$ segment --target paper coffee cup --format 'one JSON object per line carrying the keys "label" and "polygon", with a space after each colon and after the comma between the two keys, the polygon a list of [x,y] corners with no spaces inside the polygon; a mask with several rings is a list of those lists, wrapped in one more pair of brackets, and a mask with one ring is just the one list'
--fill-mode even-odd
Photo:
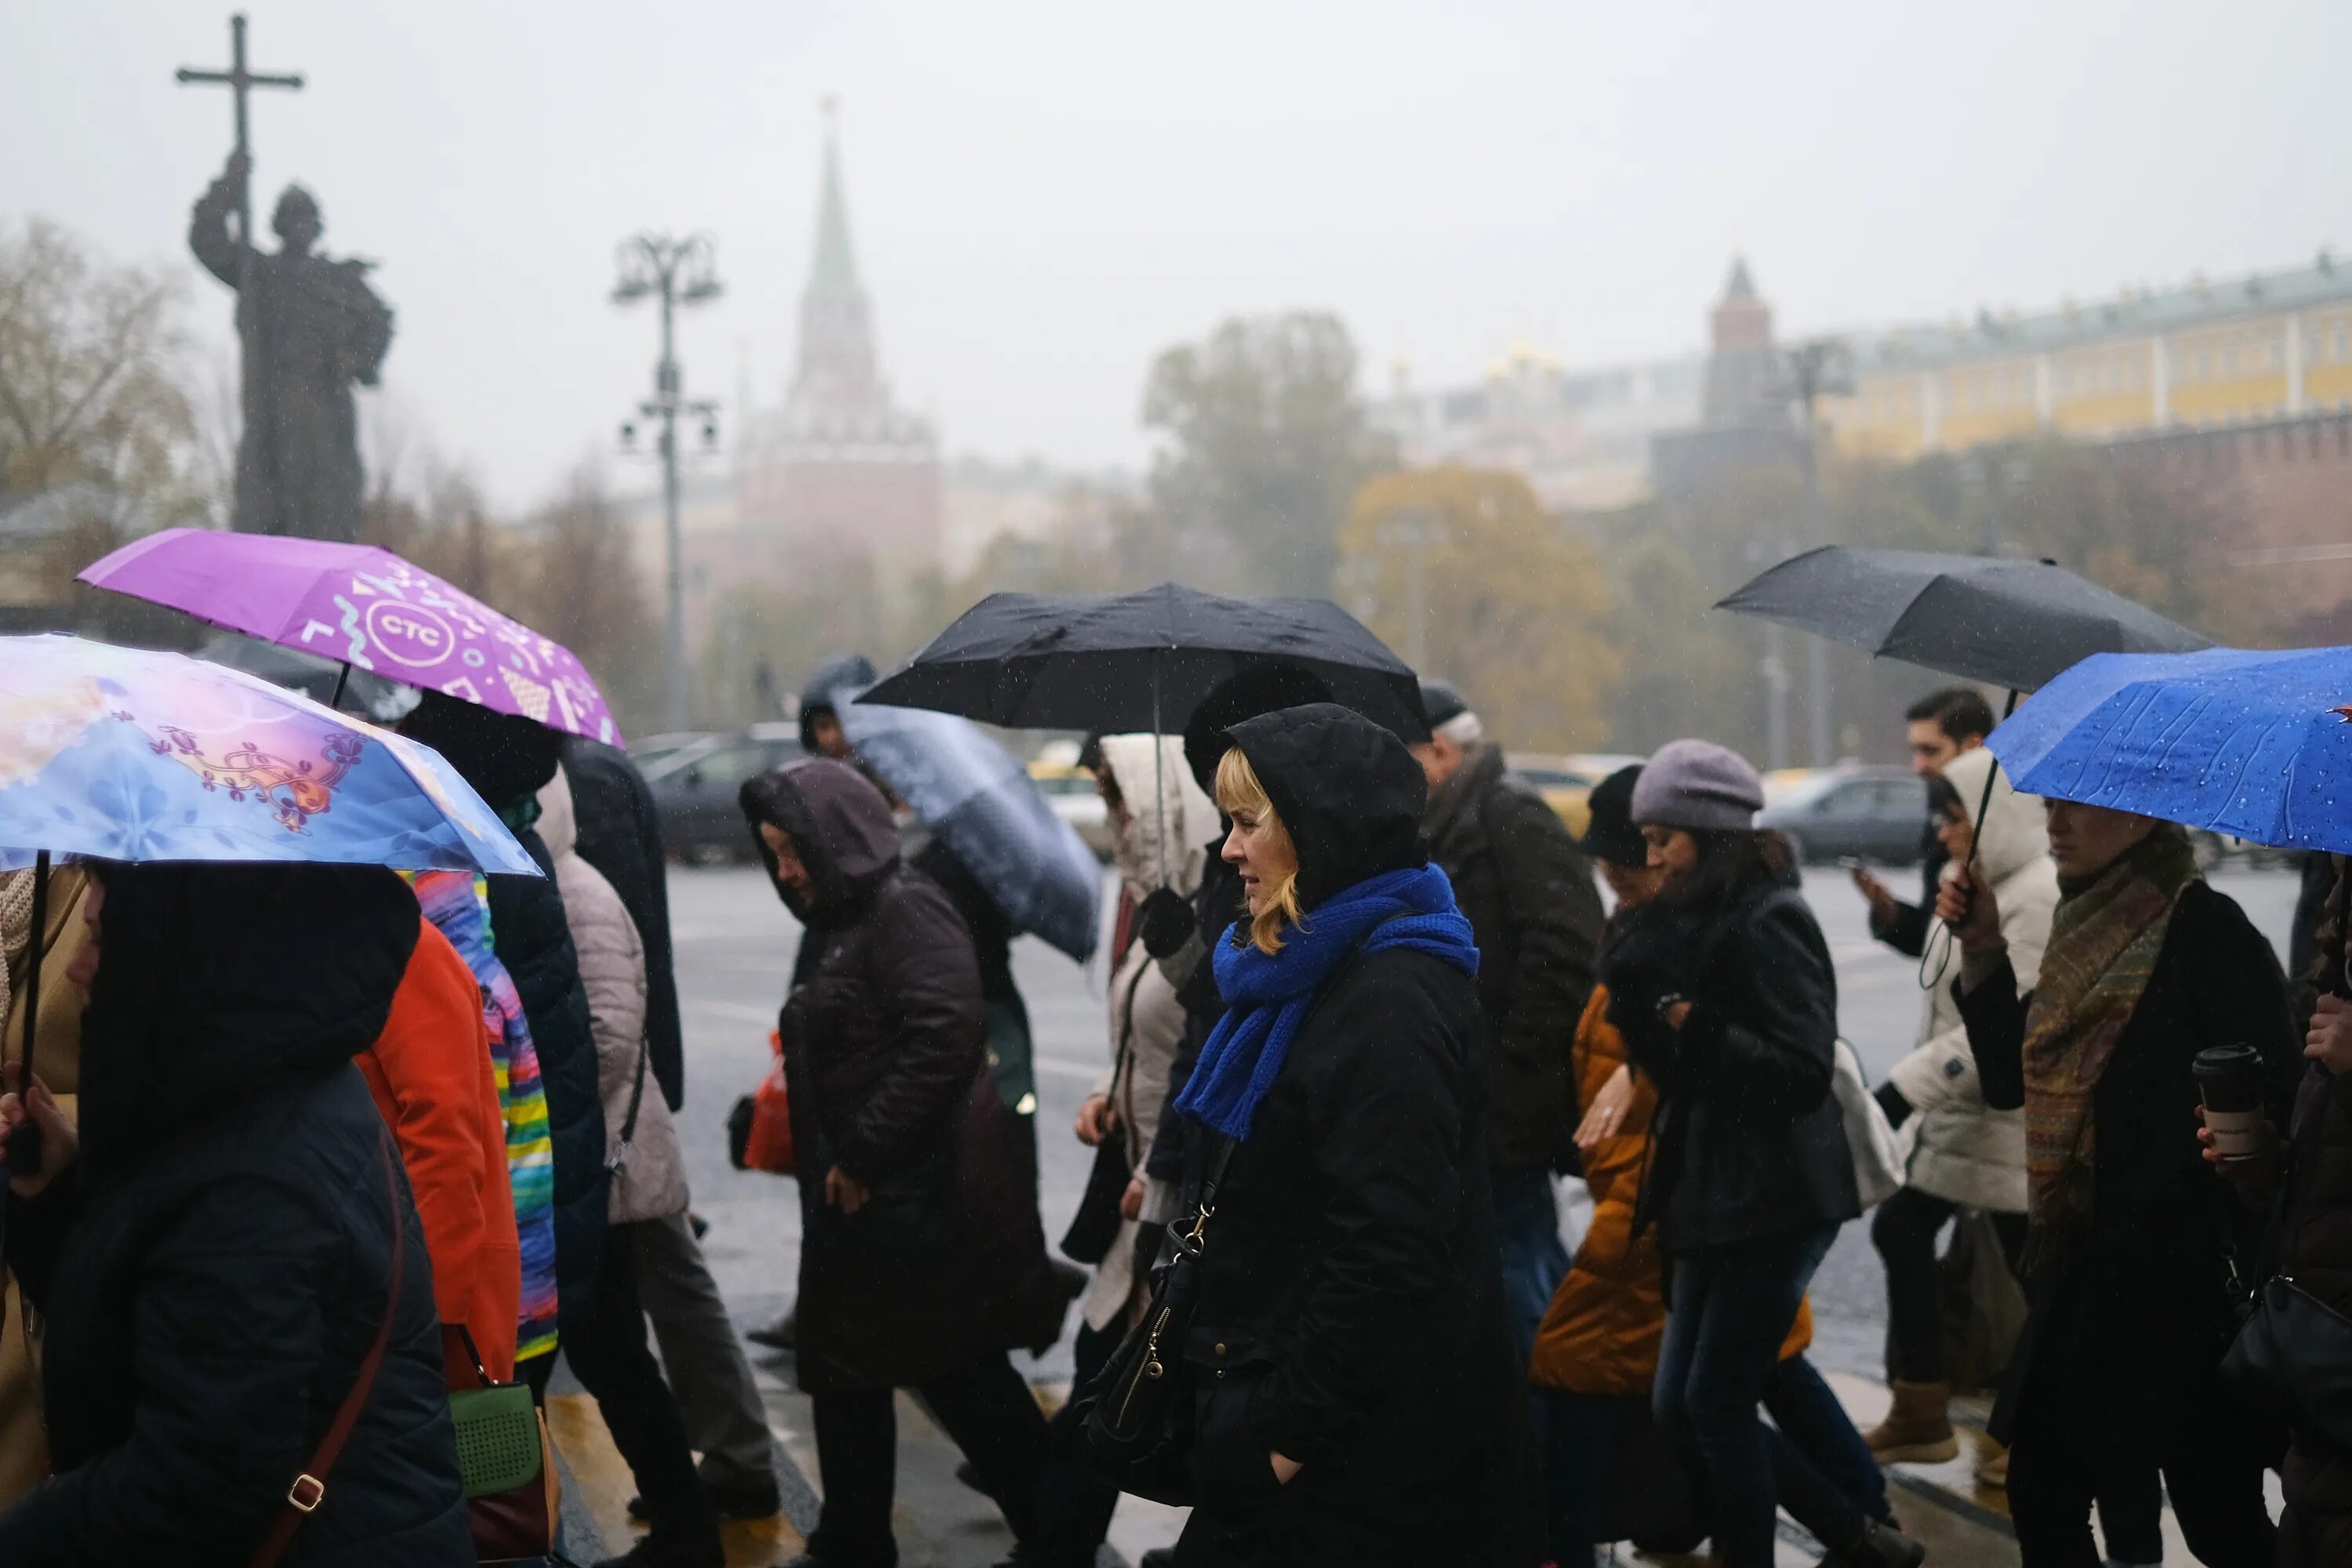
{"label": "paper coffee cup", "polygon": [[2211,1131],[2214,1150],[2224,1159],[2250,1158],[2260,1152],[2263,1142],[2261,1110],[2220,1111],[2208,1107],[2205,1116],[2205,1126]]}
{"label": "paper coffee cup", "polygon": [[2222,1159],[2244,1159],[2259,1153],[2263,1146],[2262,1067],[2260,1054],[2245,1044],[2231,1044],[2200,1051],[2191,1066],[2205,1110],[2205,1125],[2211,1131],[2214,1149]]}

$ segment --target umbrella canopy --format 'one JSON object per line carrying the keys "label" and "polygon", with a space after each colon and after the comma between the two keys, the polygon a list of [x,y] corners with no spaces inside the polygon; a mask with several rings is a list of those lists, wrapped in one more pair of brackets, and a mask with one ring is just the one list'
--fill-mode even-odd
{"label": "umbrella canopy", "polygon": [[122,860],[306,860],[539,874],[538,867],[489,808],[437,752],[242,671],[174,654],[129,649],[64,636],[0,637],[0,865],[25,867],[42,850]]}
{"label": "umbrella canopy", "polygon": [[2050,682],[1987,741],[2021,792],[2133,812],[2278,847],[2352,852],[2352,647],[2277,651],[2214,647],[2180,655],[2095,655]]}
{"label": "umbrella canopy", "polygon": [[2182,652],[2210,647],[2210,639],[2053,563],[1990,557],[1826,545],[1778,563],[1717,603],[1719,607],[1771,620],[1943,673],[2016,690],[2035,690],[2093,653]]}
{"label": "umbrella canopy", "polygon": [[78,580],[186,612],[205,621],[379,675],[615,745],[622,740],[598,686],[571,651],[402,558],[379,548],[289,537],[177,528],[156,532],[107,555],[80,573]]}
{"label": "umbrella canopy", "polygon": [[1415,674],[1360,623],[1327,600],[1299,597],[1240,598],[1167,584],[1131,594],[1109,595],[992,595],[966,612],[901,668],[866,693],[859,701],[940,710],[1005,727],[1173,733],[1220,681],[1254,664],[1284,663],[1311,670],[1329,687],[1333,698],[1412,742],[1428,739]]}
{"label": "umbrella canopy", "polygon": [[830,695],[856,756],[892,786],[929,832],[945,843],[1016,927],[1037,936],[1083,964],[1091,957],[1098,939],[1099,866],[1075,830],[1056,815],[1020,763],[972,723],[944,713],[855,701],[859,686],[836,687]]}

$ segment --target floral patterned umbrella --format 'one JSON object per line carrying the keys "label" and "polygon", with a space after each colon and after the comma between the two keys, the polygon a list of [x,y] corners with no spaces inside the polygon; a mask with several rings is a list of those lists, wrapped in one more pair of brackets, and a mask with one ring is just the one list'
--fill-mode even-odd
{"label": "floral patterned umbrella", "polygon": [[538,875],[538,867],[474,790],[435,751],[243,672],[175,654],[131,649],[65,636],[0,637],[0,868],[29,866],[40,851],[124,860],[310,860]]}

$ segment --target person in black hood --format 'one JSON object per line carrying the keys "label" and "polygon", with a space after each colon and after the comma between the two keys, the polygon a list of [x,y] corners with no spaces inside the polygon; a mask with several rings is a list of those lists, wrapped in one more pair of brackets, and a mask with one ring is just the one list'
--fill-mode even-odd
{"label": "person in black hood", "polygon": [[[1189,903],[1168,889],[1152,892],[1138,910],[1139,938],[1150,954],[1181,972],[1187,952],[1197,955],[1178,995],[1186,1011],[1185,1030],[1170,1069],[1169,1099],[1182,1092],[1203,1043],[1223,1012],[1207,946],[1243,910],[1242,886],[1235,871],[1222,858],[1223,835],[1199,848],[1202,872]],[[1331,690],[1321,678],[1297,666],[1274,663],[1246,667],[1214,688],[1190,717],[1182,731],[1185,759],[1202,791],[1214,800],[1216,770],[1229,746],[1228,728],[1244,720],[1287,708],[1330,701]],[[1172,1184],[1181,1181],[1196,1130],[1181,1118],[1163,1117],[1146,1163],[1149,1175]],[[1158,1237],[1150,1235],[1145,1243],[1156,1249]]]}
{"label": "person in black hood", "polygon": [[[300,864],[103,864],[86,906],[98,941],[82,1037],[79,1136],[41,1086],[29,1093],[45,1143],[40,1170],[10,1184],[6,1259],[48,1321],[43,1373],[55,1476],[0,1516],[0,1560],[16,1568],[95,1563],[244,1563],[282,1516],[297,1476],[320,1469],[326,1497],[295,1532],[290,1560],[370,1568],[465,1564],[474,1560],[447,1403],[441,1338],[424,1239],[404,1174],[353,1058],[382,1031],[421,927],[415,897],[395,874],[379,868]],[[347,1440],[331,1467],[315,1456],[382,1332],[388,1337]],[[1,1148],[25,1116],[24,1095],[0,1099]]]}
{"label": "person in black hood", "polygon": [[1235,723],[1214,782],[1232,826],[1223,855],[1242,879],[1248,913],[1215,940],[1215,975],[1229,1005],[1173,1110],[1205,1133],[1202,1174],[1213,1186],[1195,1316],[1181,1352],[1194,1388],[1191,1456],[1195,1507],[1176,1551],[1179,1564],[1528,1563],[1540,1557],[1521,1371],[1510,1352],[1486,1169],[1486,1125],[1474,944],[1444,872],[1428,864],[1419,836],[1424,780],[1399,738],[1345,708],[1311,703]]}
{"label": "person in black hood", "polygon": [[[539,1058],[552,1143],[560,1325],[582,1321],[593,1307],[608,1205],[604,1129],[588,1004],[551,856],[532,825],[539,816],[538,791],[555,775],[563,738],[560,732],[528,720],[429,691],[400,727],[403,734],[436,748],[499,815],[545,875],[491,875],[487,879],[494,949],[515,980]],[[553,1357],[543,1355],[520,1368],[542,1391]]]}
{"label": "person in black hood", "polygon": [[1046,1443],[1045,1421],[1005,1352],[1055,1342],[1067,1300],[1049,1269],[1018,1134],[983,1068],[982,990],[970,934],[940,890],[901,863],[898,831],[880,793],[847,764],[810,758],[746,782],[740,800],[754,842],[785,905],[803,923],[807,963],[780,1013],[794,1145],[803,1173],[796,1378],[812,1399],[824,1504],[801,1568],[886,1568],[897,1558],[890,1523],[895,1463],[892,1390],[914,1387],[968,1458],[1018,1538],[1033,1535]]}

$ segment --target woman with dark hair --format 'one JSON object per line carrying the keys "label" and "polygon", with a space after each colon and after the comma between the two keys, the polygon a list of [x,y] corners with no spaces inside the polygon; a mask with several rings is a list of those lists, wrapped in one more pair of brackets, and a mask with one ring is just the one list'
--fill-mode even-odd
{"label": "woman with dark hair", "polygon": [[1195,1318],[1182,1348],[1195,1390],[1191,1458],[1197,1502],[1176,1552],[1180,1564],[1524,1564],[1540,1559],[1525,1466],[1526,1392],[1507,1331],[1486,1159],[1486,1093],[1477,1039],[1476,952],[1444,872],[1427,864],[1419,836],[1424,776],[1402,741],[1369,721],[1332,704],[1308,704],[1234,723],[1215,776],[1217,800],[1233,825],[1222,855],[1239,875],[1248,912],[1214,941],[1215,978],[1228,1006],[1172,1109],[1204,1132],[1192,1181],[1215,1175]]}
{"label": "woman with dark hair", "polygon": [[[1708,1485],[1716,1553],[1730,1568],[1761,1568],[1773,1561],[1777,1447],[1758,1415],[1810,1279],[1843,1223],[1861,1212],[1853,1163],[1832,1088],[1837,1034],[1835,980],[1828,947],[1800,892],[1785,840],[1753,827],[1763,793],[1754,768],[1725,747],[1686,739],[1662,747],[1640,773],[1630,805],[1663,883],[1656,897],[1621,923],[1601,964],[1612,1023],[1622,1035],[1636,1068],[1659,1088],[1652,1165],[1635,1219],[1635,1235],[1654,1219],[1671,1265],[1667,1321],[1653,1389],[1657,1419],[1696,1452]],[[1916,1544],[1857,1510],[1846,1515],[1850,1538],[1828,1542],[1840,1563],[1912,1563],[1921,1555]]]}
{"label": "woman with dark hair", "polygon": [[[42,1083],[0,1096],[0,1152],[32,1116],[42,1136],[40,1166],[8,1184],[6,1258],[47,1321],[42,1367],[55,1475],[0,1516],[0,1560],[16,1568],[100,1563],[247,1563],[273,1531],[293,1531],[285,1561],[380,1568],[453,1568],[475,1561],[447,1405],[442,1341],[425,1238],[395,1149],[353,1058],[380,1037],[421,931],[416,901],[396,873],[372,866],[200,864],[101,865],[84,907],[97,938],[76,966],[90,994],[82,1022],[78,1134]],[[356,1418],[331,1463],[321,1445],[356,1389]]]}
{"label": "woman with dark hair", "polygon": [[1054,1343],[1067,1300],[1047,1265],[1042,1229],[1027,1194],[1023,1137],[984,1068],[982,986],[971,935],[940,889],[903,865],[889,805],[855,768],[830,759],[805,759],[745,783],[739,797],[754,841],[784,904],[802,921],[808,955],[780,1016],[803,1205],[796,1377],[812,1400],[824,1507],[801,1568],[887,1568],[898,1559],[890,1522],[895,1467],[894,1389],[915,1388],[971,1462],[1018,1539],[1033,1535],[1046,1447],[1046,1423],[1006,1351]]}

